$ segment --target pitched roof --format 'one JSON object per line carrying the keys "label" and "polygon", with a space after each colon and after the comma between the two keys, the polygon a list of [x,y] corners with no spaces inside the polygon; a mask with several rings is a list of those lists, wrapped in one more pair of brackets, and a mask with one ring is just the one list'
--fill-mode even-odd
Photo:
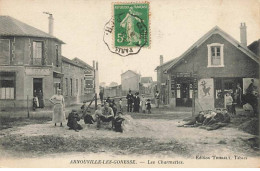
{"label": "pitched roof", "polygon": [[144,83],[152,83],[153,82],[152,77],[141,77],[141,81],[139,82]]}
{"label": "pitched roof", "polygon": [[260,39],[257,40],[251,43],[248,47],[248,49],[249,49],[257,55],[258,55],[259,58],[260,52]]}
{"label": "pitched roof", "polygon": [[72,60],[69,59],[69,58],[62,56],[62,61],[66,62],[73,65],[81,68],[85,68],[86,67],[77,63]]}
{"label": "pitched roof", "polygon": [[76,57],[73,59],[72,58],[73,61],[79,64],[80,62],[80,64],[93,70],[93,67],[88,64],[82,60]]}
{"label": "pitched roof", "polygon": [[183,58],[188,54],[192,52],[193,50],[197,48],[204,42],[212,35],[214,34],[218,34],[228,41],[249,57],[259,64],[259,59],[256,54],[255,54],[246,47],[236,40],[231,36],[225,32],[217,26],[215,26],[208,32],[197,41],[179,57],[167,62],[164,64],[157,67],[156,69],[160,68],[159,67],[167,65],[167,67],[165,67],[164,71],[166,71],[166,72],[173,67],[177,66],[177,65],[181,60]]}
{"label": "pitched roof", "polygon": [[141,75],[136,72],[131,70],[127,70],[127,71],[121,74],[122,75],[123,75],[128,72],[131,72],[135,74],[140,76]]}
{"label": "pitched roof", "polygon": [[40,30],[13,18],[9,16],[0,16],[0,36],[18,36],[33,37],[37,37],[54,39],[59,42],[63,44],[64,44],[64,42],[53,36]]}

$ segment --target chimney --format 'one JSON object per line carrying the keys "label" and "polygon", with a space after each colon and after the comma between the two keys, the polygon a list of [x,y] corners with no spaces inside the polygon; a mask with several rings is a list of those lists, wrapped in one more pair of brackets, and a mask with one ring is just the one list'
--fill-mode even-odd
{"label": "chimney", "polygon": [[241,43],[245,48],[247,45],[247,28],[245,23],[241,23],[240,28],[240,39]]}
{"label": "chimney", "polygon": [[54,19],[52,14],[49,14],[49,18],[48,16],[49,22],[49,34],[52,35],[53,35],[53,21]]}
{"label": "chimney", "polygon": [[163,63],[163,55],[160,55],[160,65],[164,64]]}
{"label": "chimney", "polygon": [[49,15],[48,20],[49,18],[49,34],[52,35],[53,35],[53,21],[54,19],[51,13],[47,12],[43,12],[43,14],[45,14]]}
{"label": "chimney", "polygon": [[96,62],[96,70],[98,70],[98,62]]}

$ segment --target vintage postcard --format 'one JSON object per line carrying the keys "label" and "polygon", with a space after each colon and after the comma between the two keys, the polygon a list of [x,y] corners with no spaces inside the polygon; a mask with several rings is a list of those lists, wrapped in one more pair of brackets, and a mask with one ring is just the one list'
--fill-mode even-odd
{"label": "vintage postcard", "polygon": [[0,0],[0,167],[7,168],[65,168],[193,168],[260,168],[259,133],[259,70],[260,48],[260,0],[147,0],[143,1],[125,0],[44,0],[40,1],[28,0]]}

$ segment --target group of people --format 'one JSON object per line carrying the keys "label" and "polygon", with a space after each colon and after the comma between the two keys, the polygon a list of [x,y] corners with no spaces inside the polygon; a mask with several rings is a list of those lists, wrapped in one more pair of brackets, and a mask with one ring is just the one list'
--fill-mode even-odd
{"label": "group of people", "polygon": [[231,115],[236,115],[236,106],[241,106],[242,102],[242,89],[239,83],[238,83],[234,89],[229,91],[229,92],[226,93],[225,102],[228,113],[233,114]]}
{"label": "group of people", "polygon": [[144,114],[147,109],[148,113],[151,113],[151,100],[149,99],[146,100],[143,94],[141,98],[139,96],[139,92],[136,92],[134,96],[131,91],[130,89],[129,92],[126,97],[127,101],[127,112],[134,112],[139,113],[140,109],[141,106],[141,110]]}
{"label": "group of people", "polygon": [[97,129],[100,129],[102,123],[110,123],[111,121],[112,126],[111,128],[117,132],[123,132],[122,125],[122,123],[124,120],[123,112],[122,107],[122,100],[120,99],[117,105],[114,100],[110,100],[109,96],[104,103],[98,105],[96,110],[93,115],[88,111],[87,112],[87,107],[85,101],[81,108],[82,110],[84,121],[87,124],[94,124],[96,121],[97,125]]}
{"label": "group of people", "polygon": [[33,95],[33,109],[35,112],[36,108],[43,108],[44,106],[43,94],[41,90],[34,90]]}
{"label": "group of people", "polygon": [[234,89],[226,93],[225,102],[228,113],[233,114],[231,115],[236,115],[236,106],[240,106],[239,107],[247,103],[248,103],[252,106],[254,113],[257,113],[257,106],[258,108],[257,99],[257,87],[255,84],[254,79],[251,79],[251,82],[245,92],[245,94],[244,95],[241,87],[239,83],[238,83]]}
{"label": "group of people", "polygon": [[[116,103],[114,99],[112,101],[109,96],[106,100],[101,99],[101,104],[97,106],[97,109],[93,115],[88,111],[88,107],[85,100],[82,105],[79,113],[77,110],[72,110],[69,115],[67,125],[70,129],[77,131],[82,129],[82,126],[77,122],[83,119],[86,124],[92,124],[97,123],[97,129],[99,129],[102,123],[107,122],[112,122],[112,129],[118,132],[122,132],[123,130],[121,125],[127,116],[123,114],[123,109],[122,98]],[[151,114],[151,100],[149,99],[146,100],[144,96],[139,97],[139,93],[137,91],[134,96],[130,89],[128,95],[126,96],[127,102],[127,112],[138,112],[141,110],[144,114],[147,110]],[[54,106],[53,109],[53,115],[52,120],[55,126],[57,126],[57,123],[60,123],[60,126],[64,126],[61,124],[66,120],[65,113],[65,102],[60,89],[58,89],[57,94],[52,96],[49,100]],[[129,117],[128,120],[132,120]]]}

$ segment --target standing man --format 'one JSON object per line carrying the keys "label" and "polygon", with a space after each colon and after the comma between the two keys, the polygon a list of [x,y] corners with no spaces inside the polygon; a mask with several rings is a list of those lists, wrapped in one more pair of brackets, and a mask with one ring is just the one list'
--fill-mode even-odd
{"label": "standing man", "polygon": [[104,89],[102,89],[99,94],[100,98],[101,104],[103,104],[104,90]]}
{"label": "standing man", "polygon": [[156,109],[157,108],[159,108],[159,100],[160,96],[159,91],[156,91],[155,96]]}
{"label": "standing man", "polygon": [[132,107],[133,99],[134,98],[131,92],[131,90],[129,90],[129,94],[128,92],[126,99],[127,99],[127,110],[128,112],[132,112],[132,108],[133,106]]}
{"label": "standing man", "polygon": [[138,95],[140,94],[137,92],[135,93],[134,102],[134,112],[135,112],[139,113],[140,99]]}

